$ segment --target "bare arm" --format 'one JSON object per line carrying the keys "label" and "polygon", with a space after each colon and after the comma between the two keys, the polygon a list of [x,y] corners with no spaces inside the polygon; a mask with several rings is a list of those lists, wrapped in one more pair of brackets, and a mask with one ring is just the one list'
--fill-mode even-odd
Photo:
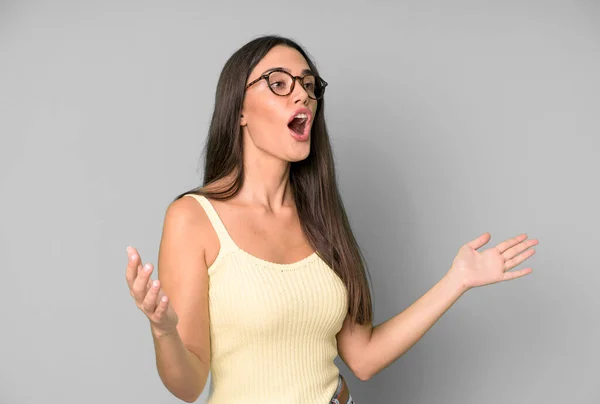
{"label": "bare arm", "polygon": [[153,336],[158,373],[166,388],[174,395],[178,398],[186,402],[191,403],[195,402],[204,389],[208,375],[208,366],[204,363],[192,352],[186,347],[178,332],[173,333],[162,337]]}
{"label": "bare arm", "polygon": [[[206,263],[204,257],[203,238],[209,224],[207,218],[197,203],[189,198],[182,198],[172,204],[167,210],[159,252],[158,267],[158,279],[155,286],[149,278],[152,271],[144,271],[141,266],[139,256],[133,248],[130,254],[136,257],[130,261],[130,267],[137,267],[137,276],[133,282],[132,292],[140,308],[148,316],[154,343],[157,369],[160,377],[167,389],[178,398],[187,402],[195,402],[203,390],[208,377],[210,360],[210,343],[208,315],[208,277]],[[128,266],[128,283],[131,276]]]}
{"label": "bare arm", "polygon": [[508,272],[535,253],[534,249],[527,250],[539,242],[534,239],[528,240],[524,234],[508,240],[481,253],[475,250],[489,241],[489,232],[462,246],[454,260],[451,268],[445,276],[427,292],[405,310],[383,323],[375,327],[371,325],[354,325],[353,330],[350,319],[346,318],[342,329],[338,334],[338,349],[340,356],[357,377],[362,380],[367,380],[391,364],[412,347],[466,291],[471,288],[522,277],[530,273],[531,268]]}
{"label": "bare arm", "polygon": [[441,281],[406,309],[383,323],[375,327],[368,325],[354,325],[354,330],[350,329],[350,319],[347,318],[342,329],[338,335],[338,347],[340,356],[360,380],[367,380],[388,366],[411,348],[457,300],[464,291],[463,287],[445,276]]}

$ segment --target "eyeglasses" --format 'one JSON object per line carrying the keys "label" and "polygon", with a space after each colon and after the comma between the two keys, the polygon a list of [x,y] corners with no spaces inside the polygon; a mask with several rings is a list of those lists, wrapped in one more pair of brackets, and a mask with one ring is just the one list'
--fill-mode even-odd
{"label": "eyeglasses", "polygon": [[322,98],[326,87],[329,84],[319,77],[313,74],[309,74],[302,76],[294,76],[286,71],[279,69],[275,69],[261,76],[250,83],[245,87],[246,89],[263,79],[267,80],[268,86],[273,93],[279,96],[286,96],[292,93],[297,79],[301,82],[300,83],[311,99],[318,100]]}

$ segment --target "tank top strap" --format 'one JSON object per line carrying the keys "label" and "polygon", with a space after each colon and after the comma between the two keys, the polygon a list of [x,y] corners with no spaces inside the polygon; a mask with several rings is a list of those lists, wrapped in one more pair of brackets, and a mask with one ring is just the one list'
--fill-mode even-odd
{"label": "tank top strap", "polygon": [[237,246],[229,234],[213,205],[205,196],[194,194],[187,194],[183,196],[188,196],[192,197],[198,201],[205,211],[214,229],[217,234],[222,252],[237,250]]}

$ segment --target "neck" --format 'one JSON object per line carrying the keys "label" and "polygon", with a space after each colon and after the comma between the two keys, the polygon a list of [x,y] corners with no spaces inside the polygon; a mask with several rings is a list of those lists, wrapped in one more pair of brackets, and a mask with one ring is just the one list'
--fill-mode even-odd
{"label": "neck", "polygon": [[247,142],[244,146],[244,183],[236,198],[248,204],[263,206],[266,210],[277,211],[283,207],[294,205],[294,200],[289,183],[290,163],[268,154],[256,148],[251,142]]}

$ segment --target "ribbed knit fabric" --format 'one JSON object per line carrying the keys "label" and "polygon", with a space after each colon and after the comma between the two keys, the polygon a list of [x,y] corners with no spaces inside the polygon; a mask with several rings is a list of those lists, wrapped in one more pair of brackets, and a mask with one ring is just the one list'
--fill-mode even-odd
{"label": "ribbed knit fabric", "polygon": [[333,361],[338,354],[336,336],[341,328],[347,312],[347,293],[344,284],[329,266],[315,253],[297,262],[290,264],[273,263],[253,256],[238,247],[231,238],[209,200],[202,196],[187,194],[196,199],[204,208],[219,238],[221,248],[215,262],[209,267],[209,300],[211,351],[211,384],[207,404],[228,404],[245,403],[327,404],[337,388],[339,370]]}

